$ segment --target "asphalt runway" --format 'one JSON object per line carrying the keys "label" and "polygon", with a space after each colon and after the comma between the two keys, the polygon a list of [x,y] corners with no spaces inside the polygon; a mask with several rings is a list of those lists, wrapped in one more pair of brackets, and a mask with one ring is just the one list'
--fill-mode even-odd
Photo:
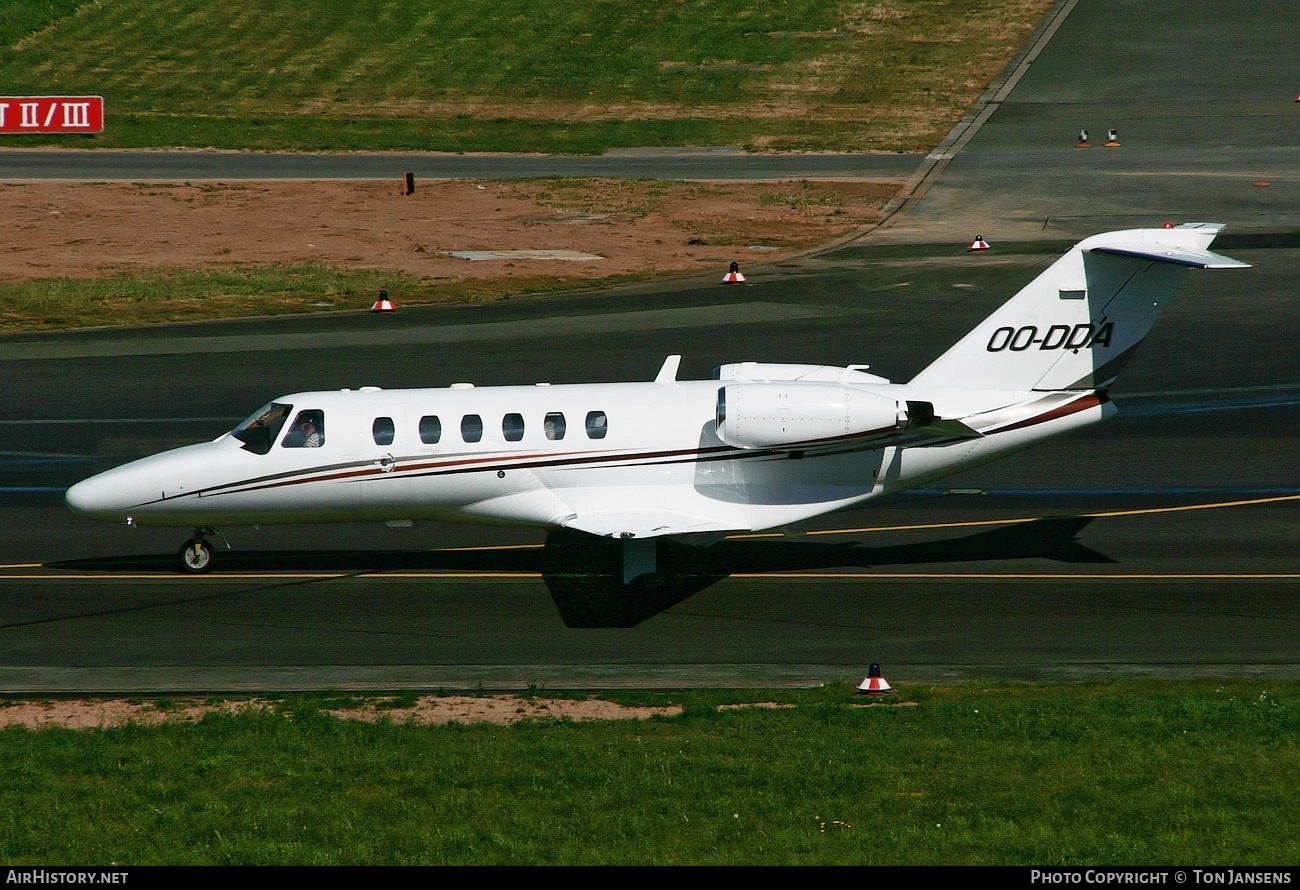
{"label": "asphalt runway", "polygon": [[[858,677],[879,661],[893,683],[968,677],[1047,679],[1124,675],[1296,676],[1300,671],[1300,356],[1295,347],[1300,241],[1287,108],[1271,112],[1264,80],[1231,71],[1287,65],[1286,40],[1265,35],[1250,60],[1215,56],[1240,51],[1238,41],[1181,43],[1179,3],[1151,2],[1143,40],[1165,54],[1156,60],[1129,47],[1080,75],[1079,50],[1132,5],[1086,0],[1062,5],[1067,14],[961,153],[885,228],[840,250],[751,270],[745,289],[687,279],[576,297],[523,298],[485,306],[405,308],[393,315],[349,315],[6,338],[0,348],[0,665],[0,689],[13,693],[242,691],[302,689],[479,688],[809,684]],[[1254,264],[1250,271],[1193,273],[1115,388],[1118,419],[873,508],[825,517],[803,536],[727,540],[709,556],[727,578],[630,630],[573,630],[563,626],[538,575],[538,533],[420,523],[409,529],[352,526],[228,529],[232,549],[210,577],[179,577],[167,568],[186,531],[99,526],[67,514],[60,493],[69,483],[134,456],[218,435],[275,394],[314,388],[650,379],[667,353],[683,352],[682,377],[705,377],[717,362],[738,360],[856,362],[905,381],[1041,269],[1077,236],[1177,211],[1232,226],[1214,248]],[[1158,72],[1170,95],[1162,113],[1218,140],[1201,146],[1193,188],[1165,193],[1156,152],[1092,149],[1033,144],[1022,121],[1036,103],[1060,118],[1058,104],[1029,99],[1072,82],[1082,105],[1115,101],[1143,120],[1133,88]],[[1257,176],[1260,152],[1283,158],[1267,204],[1242,204],[1239,178]],[[1253,23],[1253,4],[1216,7],[1215,28],[1226,34]],[[1131,174],[1088,175],[1084,158],[1123,158]],[[1060,176],[1009,175],[1003,164],[1020,157]],[[975,225],[995,244],[987,255],[964,252]],[[1150,125],[1151,139],[1173,145],[1179,135],[1164,123]],[[1267,112],[1221,116],[1225,102]]]}
{"label": "asphalt runway", "polygon": [[[1003,240],[1048,237],[1077,239],[1108,229],[1196,220],[1226,222],[1237,232],[1296,231],[1300,226],[1300,87],[1294,63],[1296,33],[1300,32],[1300,5],[1230,0],[1207,7],[1175,0],[1068,0],[1058,5],[1057,26],[1048,41],[1030,51],[1004,85],[994,84],[980,110],[981,126],[962,143],[959,155],[941,161],[942,176],[872,239],[889,238],[902,242],[959,239],[982,233],[996,246]],[[1091,148],[1076,148],[1081,129],[1087,129]],[[1110,129],[1117,131],[1119,147],[1105,148]]]}
{"label": "asphalt runway", "polygon": [[0,150],[0,181],[21,180],[233,181],[244,180],[399,179],[407,171],[421,179],[497,179],[555,177],[608,177],[687,180],[906,179],[923,159],[921,155],[878,153],[863,154],[754,155],[735,148],[673,149],[617,149],[600,156],[562,156],[432,153],[299,153],[58,150],[54,151]]}
{"label": "asphalt runway", "polygon": [[[418,687],[425,688],[814,683],[860,675],[875,660],[909,681],[965,676],[1056,678],[1114,673],[1289,674],[1296,665],[1300,435],[1300,380],[1276,376],[1294,350],[1284,311],[1240,330],[1220,314],[1246,282],[1264,294],[1277,266],[1300,262],[1296,249],[1236,250],[1256,271],[1195,274],[1115,392],[1122,416],[1111,422],[879,507],[825,517],[804,537],[730,540],[714,550],[728,578],[631,630],[574,630],[564,627],[538,574],[540,535],[525,531],[424,524],[407,529],[361,526],[228,529],[232,549],[208,578],[176,576],[170,565],[186,531],[103,526],[73,517],[60,505],[63,486],[125,458],[216,435],[278,392],[317,387],[649,378],[667,352],[684,352],[683,376],[703,376],[716,361],[738,359],[862,361],[888,376],[906,379],[1054,254],[912,256],[861,248],[840,263],[820,257],[757,277],[749,288],[663,286],[608,298],[545,298],[484,307],[405,309],[391,316],[354,315],[24,338],[3,344],[4,523],[0,549],[0,686],[11,692],[104,692]],[[1186,346],[1204,339],[1207,325],[1231,340],[1253,331],[1250,354]]]}

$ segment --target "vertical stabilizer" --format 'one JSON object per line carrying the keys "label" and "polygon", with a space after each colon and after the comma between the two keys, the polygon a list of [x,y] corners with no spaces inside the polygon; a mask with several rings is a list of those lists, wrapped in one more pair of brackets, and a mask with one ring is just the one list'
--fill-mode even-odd
{"label": "vertical stabilizer", "polygon": [[1108,387],[1150,329],[1190,268],[1241,268],[1249,265],[1206,250],[1223,226],[1197,223],[1166,229],[1139,229],[1100,234],[1080,242],[971,332],[913,379],[912,383],[939,386],[1010,390],[1087,390]]}

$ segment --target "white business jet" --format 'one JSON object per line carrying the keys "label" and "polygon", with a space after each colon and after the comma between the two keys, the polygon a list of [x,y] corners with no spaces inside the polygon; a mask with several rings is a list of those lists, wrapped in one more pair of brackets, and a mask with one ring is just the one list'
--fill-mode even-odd
{"label": "white business jet", "polygon": [[208,571],[213,553],[205,537],[222,525],[378,521],[399,525],[428,520],[524,525],[556,530],[568,541],[617,542],[621,564],[605,570],[609,587],[632,585],[655,574],[659,542],[670,536],[707,544],[729,533],[784,527],[970,468],[1113,415],[1107,390],[1190,268],[1242,268],[1248,265],[1207,250],[1221,225],[1197,224],[1099,234],[1078,244],[907,384],[892,383],[859,367],[744,362],[721,365],[711,380],[677,380],[678,356],[670,356],[651,382],[384,390],[375,388],[290,394],[277,398],[217,440],[172,450],[115,468],[73,486],[65,495],[72,510],[95,519],[196,530],[179,552],[185,571]]}

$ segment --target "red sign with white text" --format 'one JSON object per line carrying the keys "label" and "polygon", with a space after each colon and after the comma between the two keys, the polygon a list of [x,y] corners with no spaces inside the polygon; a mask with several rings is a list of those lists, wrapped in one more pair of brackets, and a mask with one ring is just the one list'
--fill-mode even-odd
{"label": "red sign with white text", "polygon": [[0,97],[0,134],[43,133],[101,133],[104,129],[104,98],[99,96],[59,97]]}

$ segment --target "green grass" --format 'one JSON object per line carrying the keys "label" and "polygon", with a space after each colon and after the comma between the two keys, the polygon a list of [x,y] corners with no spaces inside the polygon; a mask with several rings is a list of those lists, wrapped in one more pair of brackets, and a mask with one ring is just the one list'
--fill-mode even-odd
{"label": "green grass", "polygon": [[[1293,804],[1300,761],[1300,686],[1295,683],[1180,681],[1051,686],[971,684],[903,690],[913,707],[867,706],[846,687],[813,691],[634,693],[616,696],[631,704],[683,703],[684,715],[647,721],[422,727],[347,723],[320,714],[339,697],[292,698],[272,714],[210,717],[197,724],[93,731],[0,731],[0,858],[8,864],[99,863],[735,863],[1255,864],[1289,863],[1300,857],[1300,813]],[[780,699],[798,707],[717,711],[718,703]]]}
{"label": "green grass", "polygon": [[[1051,0],[791,0],[696,0],[649,4],[631,0],[569,0],[545,5],[519,0],[377,0],[363,4],[292,0],[250,4],[214,4],[203,0],[11,0],[0,17],[0,81],[8,94],[101,94],[108,100],[108,127],[103,136],[46,139],[64,144],[128,147],[169,145],[270,149],[410,149],[596,152],[614,146],[740,143],[761,148],[927,150],[952,126],[1027,36]],[[0,144],[32,144],[39,137],[15,136]]]}
{"label": "green grass", "polygon": [[368,309],[384,288],[398,305],[448,302],[471,303],[522,295],[614,286],[638,279],[631,275],[584,279],[545,276],[479,279],[421,278],[401,273],[353,270],[318,264],[278,265],[230,265],[208,268],[162,269],[127,275],[92,278],[48,278],[0,284],[0,330],[11,333],[123,325],[136,325]]}
{"label": "green grass", "polygon": [[[191,0],[10,0],[0,8],[0,81],[6,94],[100,94],[108,101],[107,131],[99,136],[0,136],[0,147],[50,144],[79,147],[205,147],[266,150],[411,150],[597,153],[620,146],[744,145],[754,149],[927,151],[941,139],[1018,48],[1052,0],[792,0],[681,0],[653,5],[631,0],[562,0],[548,5],[515,0],[376,0],[363,4],[292,0],[240,5]],[[148,323],[368,306],[380,286],[404,302],[470,300],[572,287],[562,278],[475,282],[416,281],[395,276],[302,266],[156,273],[91,280],[54,279],[0,285],[0,324],[7,332],[115,323]]]}

